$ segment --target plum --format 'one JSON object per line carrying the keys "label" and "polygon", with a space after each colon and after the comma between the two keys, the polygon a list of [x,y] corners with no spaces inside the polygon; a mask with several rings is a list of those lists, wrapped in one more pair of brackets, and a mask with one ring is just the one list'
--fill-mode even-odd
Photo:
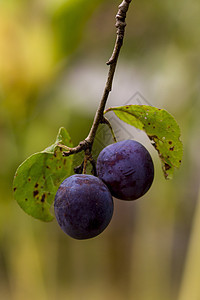
{"label": "plum", "polygon": [[100,153],[97,160],[97,174],[100,179],[107,185],[112,195],[117,198],[123,200],[135,200],[144,195],[149,189],[152,184],[154,176],[154,167],[152,159],[149,153],[145,147],[140,143],[136,141],[132,140],[124,140],[108,146],[103,149]]}
{"label": "plum", "polygon": [[110,192],[106,185],[97,177],[91,175],[81,174],[77,174],[69,177],[62,182],[55,196],[54,207],[55,215],[58,223],[64,232],[73,238],[78,239],[86,239],[94,237],[98,235],[107,227],[111,220],[113,213],[113,200]]}

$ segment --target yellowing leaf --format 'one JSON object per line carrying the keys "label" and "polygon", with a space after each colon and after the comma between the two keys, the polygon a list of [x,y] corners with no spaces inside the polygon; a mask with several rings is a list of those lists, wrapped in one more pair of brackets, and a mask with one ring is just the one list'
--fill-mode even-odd
{"label": "yellowing leaf", "polygon": [[146,132],[156,150],[157,150],[162,163],[162,166],[164,173],[166,179],[171,179],[173,175],[175,168],[179,168],[181,163],[183,152],[183,148],[182,143],[180,140],[180,129],[177,123],[173,117],[167,111],[163,109],[159,109],[151,106],[143,105],[125,105],[127,106],[116,107],[112,107],[106,110],[105,113],[112,111],[123,121],[137,128]]}

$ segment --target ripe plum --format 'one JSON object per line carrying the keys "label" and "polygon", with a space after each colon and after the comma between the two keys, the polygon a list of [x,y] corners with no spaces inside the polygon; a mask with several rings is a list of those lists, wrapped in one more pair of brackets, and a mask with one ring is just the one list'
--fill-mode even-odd
{"label": "ripe plum", "polygon": [[145,194],[149,189],[153,181],[154,175],[154,167],[152,159],[149,153],[145,147],[140,143],[136,141],[132,140],[124,140],[108,146],[103,149],[100,153],[97,160],[97,173],[99,178],[107,185],[113,196],[122,200],[133,200],[137,199]]}
{"label": "ripe plum", "polygon": [[86,239],[94,237],[98,235],[107,227],[111,220],[113,213],[113,200],[110,192],[106,185],[98,178],[91,175],[77,174],[69,177],[62,182],[55,196],[54,209],[57,221],[63,231],[70,236],[76,239]]}

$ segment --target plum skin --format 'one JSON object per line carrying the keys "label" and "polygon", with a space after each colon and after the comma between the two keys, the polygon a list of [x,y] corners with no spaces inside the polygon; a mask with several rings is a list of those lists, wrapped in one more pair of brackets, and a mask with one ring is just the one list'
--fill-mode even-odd
{"label": "plum skin", "polygon": [[98,235],[107,227],[111,220],[113,213],[113,200],[110,192],[106,185],[98,178],[92,175],[80,174],[76,174],[65,179],[61,184],[55,196],[54,207],[55,215],[58,223],[64,232],[73,238],[78,239],[86,239],[94,237]]}
{"label": "plum skin", "polygon": [[100,153],[97,160],[97,173],[99,178],[107,185],[113,196],[119,199],[124,200],[135,200],[141,197],[148,191],[152,184],[154,176],[154,167],[152,159],[149,153],[145,147],[140,143],[136,141],[132,140],[124,140],[108,146],[103,149]]}

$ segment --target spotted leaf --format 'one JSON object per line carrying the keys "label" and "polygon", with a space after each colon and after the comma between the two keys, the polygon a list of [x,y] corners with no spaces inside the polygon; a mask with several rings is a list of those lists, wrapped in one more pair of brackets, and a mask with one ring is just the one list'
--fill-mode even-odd
{"label": "spotted leaf", "polygon": [[163,109],[159,109],[155,107],[144,105],[127,105],[125,106],[108,108],[104,113],[111,111],[113,111],[119,119],[137,128],[146,132],[156,150],[157,150],[162,163],[162,168],[166,179],[170,179],[173,177],[174,169],[179,168],[181,163],[183,152],[183,148],[182,143],[180,140],[180,129],[178,125],[173,116]]}
{"label": "spotted leaf", "polygon": [[22,209],[28,214],[37,219],[47,222],[53,220],[53,216],[51,212],[51,205],[54,199],[57,190],[61,182],[67,177],[71,175],[72,163],[72,156],[66,157],[62,157],[62,149],[56,144],[60,143],[72,147],[72,142],[67,132],[64,128],[60,128],[56,141],[53,145],[45,149],[44,151],[34,154],[25,160],[18,168],[15,175],[13,185],[14,197]]}

